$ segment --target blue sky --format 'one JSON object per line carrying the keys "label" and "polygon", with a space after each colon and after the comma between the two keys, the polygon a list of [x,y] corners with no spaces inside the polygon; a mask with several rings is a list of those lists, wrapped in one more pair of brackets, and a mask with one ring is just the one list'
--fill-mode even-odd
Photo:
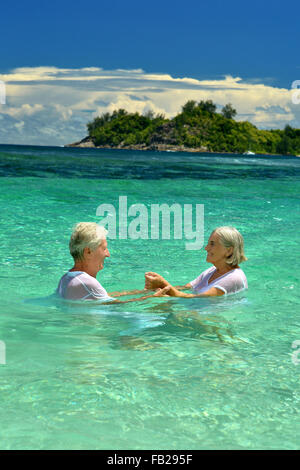
{"label": "blue sky", "polygon": [[300,72],[299,46],[300,42],[299,14],[300,10],[299,2],[267,1],[229,1],[154,0],[147,2],[133,0],[87,1],[78,0],[68,1],[21,0],[3,3],[1,7],[1,72],[16,67],[48,65],[71,68],[96,66],[108,69],[124,68],[128,69],[141,68],[148,72],[167,73],[178,76],[191,76],[195,78],[214,78],[223,75],[241,76],[246,79],[273,80],[275,85],[288,87]]}
{"label": "blue sky", "polygon": [[[154,0],[150,2],[115,0],[105,1],[50,1],[17,1],[1,5],[0,54],[0,79],[7,84],[6,108],[0,104],[0,142],[8,144],[14,136],[14,127],[17,131],[15,142],[37,143],[34,137],[29,139],[30,127],[43,122],[47,104],[44,99],[37,100],[37,86],[41,91],[46,82],[38,80],[36,71],[41,67],[52,68],[52,78],[61,74],[61,70],[68,70],[70,91],[77,92],[72,87],[76,80],[83,80],[83,69],[90,68],[101,69],[114,80],[114,92],[120,84],[120,96],[113,98],[112,94],[96,98],[93,104],[82,98],[88,118],[114,105],[129,95],[131,75],[117,83],[115,74],[120,69],[127,71],[144,71],[139,76],[143,80],[153,75],[168,76],[175,80],[186,78],[198,81],[198,86],[203,88],[203,83],[217,81],[221,87],[225,76],[237,78],[248,85],[264,84],[268,97],[272,88],[277,95],[281,89],[290,90],[292,81],[300,79],[299,32],[299,2],[260,1],[244,2],[235,0],[207,2],[187,0]],[[255,103],[246,110],[244,96],[238,119],[248,118],[260,128],[283,127],[287,122],[296,126],[299,120],[298,108],[290,109],[287,102],[262,99],[261,103]],[[72,133],[61,137],[61,142],[54,138],[54,127],[52,137],[58,145],[66,138],[83,137],[86,119],[78,102],[66,102],[62,92],[56,96],[52,87],[48,105],[61,110],[67,123],[66,107],[73,112],[69,116]],[[146,107],[151,107],[164,110],[168,116],[178,112],[185,99],[181,84],[181,100],[174,109],[171,103],[155,101],[144,92],[143,96],[133,87],[133,101],[144,101]],[[34,71],[35,99],[25,88],[19,89],[23,83],[19,75],[19,87],[13,86],[17,69],[26,69],[27,82],[30,68]],[[261,111],[266,112],[266,106],[270,116],[273,111],[273,118],[268,120],[265,115],[260,121]],[[97,77],[98,88],[94,92],[103,90],[103,82]],[[199,97],[187,94],[187,99]],[[237,97],[234,105],[239,106],[240,102]],[[77,70],[77,79],[71,70]],[[49,130],[58,118],[54,118]],[[224,104],[220,98],[217,105]],[[166,89],[162,86],[162,96]],[[207,98],[213,98],[208,92]],[[204,99],[200,92],[199,99]],[[22,117],[22,109],[26,111]]]}

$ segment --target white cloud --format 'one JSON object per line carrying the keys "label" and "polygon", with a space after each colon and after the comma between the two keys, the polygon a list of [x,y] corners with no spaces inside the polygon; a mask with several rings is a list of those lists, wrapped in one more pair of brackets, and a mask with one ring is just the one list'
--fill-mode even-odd
{"label": "white cloud", "polygon": [[25,124],[24,121],[20,121],[16,123],[15,122],[14,126],[18,131],[22,131],[23,128]]}
{"label": "white cloud", "polygon": [[292,103],[291,90],[271,86],[260,83],[258,79],[247,82],[240,77],[227,76],[218,80],[199,80],[189,77],[175,78],[168,74],[147,73],[140,69],[130,70],[106,70],[96,67],[89,67],[78,69],[64,69],[51,66],[47,67],[25,67],[15,69],[6,74],[0,75],[0,79],[6,84],[6,104],[0,105],[0,142],[48,145],[61,145],[78,140],[86,135],[86,124],[98,114],[124,107],[127,111],[144,113],[149,110],[171,117],[180,111],[182,105],[188,100],[198,101],[212,99],[220,108],[230,102],[238,111],[237,120],[249,120],[259,128],[283,128],[287,123],[300,128],[300,106]]}
{"label": "white cloud", "polygon": [[16,117],[31,116],[36,113],[39,113],[44,107],[43,105],[37,104],[32,105],[28,104],[24,104],[20,107],[8,107],[7,112],[10,116]]}

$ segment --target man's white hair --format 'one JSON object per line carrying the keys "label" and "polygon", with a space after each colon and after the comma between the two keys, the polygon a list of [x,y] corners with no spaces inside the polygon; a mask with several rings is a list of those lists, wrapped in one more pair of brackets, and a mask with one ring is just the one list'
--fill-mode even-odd
{"label": "man's white hair", "polygon": [[107,231],[103,226],[101,226],[94,222],[80,222],[75,225],[70,239],[69,245],[70,253],[75,261],[83,258],[83,253],[85,248],[88,247],[93,251],[106,239]]}

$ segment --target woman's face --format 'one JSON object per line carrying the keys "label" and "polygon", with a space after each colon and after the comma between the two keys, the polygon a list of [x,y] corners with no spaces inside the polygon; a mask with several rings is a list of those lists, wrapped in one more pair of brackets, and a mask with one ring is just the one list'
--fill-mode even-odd
{"label": "woman's face", "polygon": [[217,263],[218,264],[226,261],[226,259],[232,252],[232,248],[227,248],[222,245],[217,234],[213,233],[212,233],[205,248],[207,252],[207,256],[206,261],[211,263],[213,264]]}

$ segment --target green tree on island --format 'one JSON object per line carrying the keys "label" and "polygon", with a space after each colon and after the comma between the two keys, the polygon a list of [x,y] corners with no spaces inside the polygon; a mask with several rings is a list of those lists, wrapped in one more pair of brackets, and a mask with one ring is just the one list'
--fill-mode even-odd
{"label": "green tree on island", "polygon": [[234,117],[237,113],[237,112],[232,106],[230,102],[223,107],[221,112],[224,117],[228,119],[233,119]]}
{"label": "green tree on island", "polygon": [[167,119],[164,115],[160,114],[155,115],[152,111],[148,111],[143,115],[137,113],[130,113],[123,109],[116,110],[111,113],[104,113],[87,124],[88,138],[98,147],[121,148],[157,149],[164,150],[172,148],[203,150],[218,152],[243,153],[250,149],[256,153],[294,155],[300,154],[300,129],[295,129],[288,125],[282,130],[260,130],[248,121],[237,121],[233,119],[237,113],[230,103],[226,104],[218,114],[217,107],[211,100],[202,100],[198,102],[189,99],[182,107],[181,112],[171,119]]}

